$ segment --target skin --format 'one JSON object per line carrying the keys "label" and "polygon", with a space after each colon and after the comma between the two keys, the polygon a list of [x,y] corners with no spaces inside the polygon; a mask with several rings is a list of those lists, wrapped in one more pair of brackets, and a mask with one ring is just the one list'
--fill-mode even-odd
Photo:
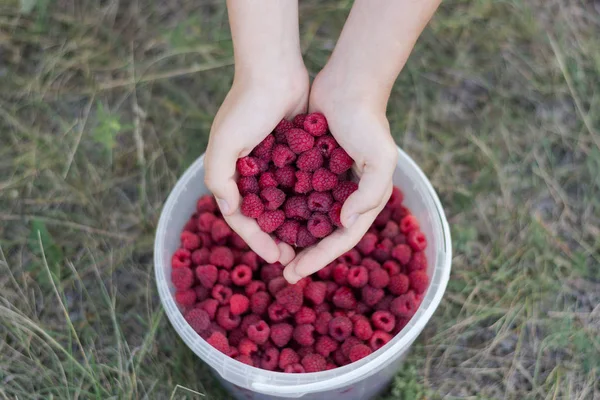
{"label": "skin", "polygon": [[[291,284],[317,271],[356,245],[389,199],[397,154],[386,116],[386,108],[392,87],[422,31],[442,0],[356,0],[330,60],[315,79],[309,93],[308,76],[301,57],[298,28],[298,6],[296,1],[264,0],[249,2],[242,0],[228,0],[228,7],[235,52],[235,76],[233,85],[218,113],[212,126],[206,158],[206,184],[213,193],[226,220],[257,254],[269,262],[278,261],[285,265],[284,276]],[[311,112],[321,112],[327,117],[331,133],[355,161],[354,170],[360,178],[358,190],[348,198],[342,210],[341,221],[344,226],[315,245],[296,254],[288,244],[277,243],[259,228],[254,220],[244,217],[239,210],[240,197],[235,181],[235,161],[246,155],[269,134],[281,119],[305,112],[307,108]]]}

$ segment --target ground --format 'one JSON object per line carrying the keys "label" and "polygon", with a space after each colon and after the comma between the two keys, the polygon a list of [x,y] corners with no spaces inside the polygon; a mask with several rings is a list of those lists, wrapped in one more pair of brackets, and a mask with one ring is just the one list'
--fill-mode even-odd
{"label": "ground", "polygon": [[[175,333],[161,309],[153,277],[153,236],[162,205],[177,179],[205,147],[211,121],[232,80],[232,48],[223,1],[198,0],[2,0],[0,12],[0,397],[9,399],[70,398],[228,398]],[[447,0],[423,34],[394,89],[387,113],[396,142],[420,164],[439,193],[451,226],[454,254],[451,278],[446,295],[390,389],[382,396],[387,399],[444,398],[497,399],[599,399],[600,389],[600,2],[592,0]],[[312,77],[325,64],[352,2],[303,0],[301,36],[305,61]]]}

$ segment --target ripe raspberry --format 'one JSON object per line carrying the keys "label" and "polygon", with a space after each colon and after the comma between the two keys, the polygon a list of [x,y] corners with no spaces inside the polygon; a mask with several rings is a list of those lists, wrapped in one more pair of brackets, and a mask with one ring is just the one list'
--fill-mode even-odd
{"label": "ripe raspberry", "polygon": [[391,253],[393,246],[393,242],[389,239],[386,238],[376,245],[375,249],[372,254],[373,257],[380,262],[386,261],[391,258]]}
{"label": "ripe raspberry", "polygon": [[316,340],[315,347],[315,352],[325,357],[327,357],[337,349],[339,345],[338,342],[327,335],[322,335]]}
{"label": "ripe raspberry", "polygon": [[211,295],[211,296],[221,304],[223,305],[228,304],[230,299],[232,295],[232,291],[231,288],[224,286],[221,284],[217,284],[212,288]]}
{"label": "ripe raspberry", "polygon": [[280,276],[273,279],[268,283],[268,289],[269,293],[274,296],[281,290],[287,286],[287,282],[284,277]]}
{"label": "ripe raspberry", "polygon": [[267,187],[261,191],[260,196],[264,202],[264,206],[266,210],[272,211],[278,209],[282,205],[285,200],[285,193],[279,189],[275,187]]}
{"label": "ripe raspberry", "polygon": [[385,261],[382,268],[387,272],[390,277],[400,274],[402,269],[400,265],[396,262],[392,260],[387,260],[389,261]]}
{"label": "ripe raspberry", "polygon": [[274,371],[277,367],[279,359],[279,350],[274,347],[268,349],[264,352],[260,361],[260,367],[265,370]]}
{"label": "ripe raspberry", "polygon": [[392,295],[385,295],[380,301],[376,303],[374,307],[373,307],[375,311],[389,311],[391,303],[394,299],[395,297]]}
{"label": "ripe raspberry", "polygon": [[386,344],[392,339],[391,335],[385,332],[380,330],[376,330],[371,337],[369,341],[369,345],[373,351],[375,351],[382,347]]}
{"label": "ripe raspberry", "polygon": [[398,225],[394,222],[392,221],[388,221],[384,229],[381,231],[380,236],[386,238],[392,239],[400,234],[400,230]]}
{"label": "ripe raspberry", "polygon": [[183,230],[186,231],[193,232],[191,233],[196,233],[198,232],[196,216],[195,213],[188,221],[184,226]]}
{"label": "ripe raspberry", "polygon": [[234,358],[236,360],[242,363],[251,366],[255,366],[251,357],[247,355],[246,355],[241,354]]}
{"label": "ripe raspberry", "polygon": [[416,294],[424,293],[427,288],[429,283],[429,279],[426,272],[422,270],[416,270],[409,274],[410,283],[410,287],[414,290]]}
{"label": "ripe raspberry", "polygon": [[332,189],[332,193],[334,198],[336,202],[344,203],[348,197],[358,189],[358,184],[352,181],[346,181],[342,182],[339,182],[337,186]]}
{"label": "ripe raspberry", "polygon": [[319,212],[326,213],[330,210],[333,203],[333,199],[332,195],[328,192],[311,192],[308,197],[308,206],[309,210]]}
{"label": "ripe raspberry", "polygon": [[326,292],[327,286],[324,282],[318,281],[310,282],[304,290],[304,297],[312,302],[312,304],[317,305],[323,303],[325,299]]}
{"label": "ripe raspberry", "polygon": [[347,153],[343,148],[339,147],[332,151],[329,161],[329,168],[332,173],[337,174],[341,174],[347,171],[351,168],[353,164],[353,160]]}
{"label": "ripe raspberry", "polygon": [[335,202],[331,207],[330,211],[329,211],[328,215],[333,224],[337,227],[341,227],[343,226],[341,222],[340,216],[341,214],[342,204],[338,202]]}
{"label": "ripe raspberry", "polygon": [[267,310],[268,314],[269,317],[272,322],[279,322],[284,320],[288,318],[290,315],[289,311],[284,307],[280,304],[276,303],[271,303],[273,304],[270,304]]}
{"label": "ripe raspberry", "polygon": [[368,319],[364,316],[356,314],[352,317],[353,325],[353,330],[354,334],[358,339],[363,340],[368,340],[372,336],[373,332],[371,325]]}
{"label": "ripe raspberry", "polygon": [[371,287],[383,289],[388,285],[390,279],[389,275],[385,270],[380,268],[381,269],[376,269],[369,271],[369,283]]}
{"label": "ripe raspberry", "polygon": [[313,148],[315,140],[314,137],[304,130],[295,128],[290,130],[286,132],[286,136],[287,142],[289,147],[294,153],[299,154],[312,148]]}
{"label": "ripe raspberry", "polygon": [[210,298],[198,303],[197,308],[199,308],[207,312],[208,315],[211,320],[215,319],[217,309],[219,305],[219,302],[214,299]]}
{"label": "ripe raspberry", "polygon": [[371,311],[370,306],[369,306],[362,302],[358,302],[357,306],[356,307],[356,313],[359,314],[363,315],[368,313]]}
{"label": "ripe raspberry", "polygon": [[313,324],[316,320],[316,314],[314,310],[308,307],[304,306],[303,306],[294,316],[296,324],[298,325],[305,324]]}
{"label": "ripe raspberry", "polygon": [[211,290],[201,285],[198,285],[193,288],[194,292],[195,290],[197,301],[202,301],[208,298],[210,295]]}
{"label": "ripe raspberry", "polygon": [[371,348],[370,348],[366,345],[362,344],[358,344],[351,348],[351,349],[348,356],[351,362],[354,362],[359,360],[371,354],[372,352]]}
{"label": "ripe raspberry", "polygon": [[251,295],[250,300],[250,305],[251,309],[254,314],[263,315],[267,311],[269,306],[271,302],[271,296],[267,292],[261,291],[262,292],[257,292]]}
{"label": "ripe raspberry", "polygon": [[206,341],[212,346],[216,349],[220,351],[225,354],[229,353],[229,349],[230,351],[228,340],[223,333],[219,332],[215,332],[210,335],[210,336]]}
{"label": "ripe raspberry", "polygon": [[273,343],[278,347],[283,347],[287,345],[287,343],[291,340],[293,332],[293,326],[287,323],[280,323],[272,325],[271,330],[270,336]]}
{"label": "ripe raspberry", "polygon": [[190,259],[191,253],[186,249],[180,248],[175,251],[172,257],[171,264],[173,269],[184,268],[190,268],[192,260]]}
{"label": "ripe raspberry", "polygon": [[319,137],[315,143],[315,147],[319,149],[324,156],[328,158],[330,157],[333,150],[338,147],[337,141],[330,135],[324,135],[326,136]]}
{"label": "ripe raspberry", "polygon": [[231,273],[231,279],[234,284],[238,286],[244,286],[248,285],[251,281],[252,277],[252,272],[250,267],[241,263],[240,265],[236,266]]}
{"label": "ripe raspberry", "polygon": [[263,266],[260,272],[260,276],[262,281],[267,283],[273,279],[283,276],[283,271],[284,267],[279,262],[274,264],[268,264]]}
{"label": "ripe raspberry", "polygon": [[302,291],[297,288],[293,286],[289,286],[277,292],[276,297],[277,304],[279,304],[286,308],[289,312],[293,314],[300,310],[303,302],[303,296]]}
{"label": "ripe raspberry", "polygon": [[383,208],[375,219],[374,224],[376,228],[383,228],[387,223],[390,220],[392,212],[391,210],[387,208]]}
{"label": "ripe raspberry", "polygon": [[412,250],[410,246],[406,244],[399,244],[395,246],[394,246],[391,253],[394,258],[399,261],[402,265],[406,265],[410,260],[412,255]]}
{"label": "ripe raspberry", "polygon": [[263,190],[268,187],[275,187],[279,184],[278,183],[273,172],[266,172],[262,174],[261,175],[258,181],[258,185],[260,190]]}
{"label": "ripe raspberry", "polygon": [[241,158],[237,160],[236,167],[237,171],[239,172],[241,176],[252,176],[256,175],[261,171],[256,158],[251,156],[247,156]]}
{"label": "ripe raspberry", "polygon": [[268,325],[262,320],[258,322],[250,325],[247,330],[247,334],[249,339],[258,345],[262,345],[266,343],[269,339],[270,333],[270,329]]}
{"label": "ripe raspberry", "polygon": [[294,188],[294,192],[300,194],[304,194],[309,193],[312,189],[312,173],[305,171],[295,171],[296,182]]}
{"label": "ripe raspberry", "polygon": [[193,305],[196,301],[197,298],[195,290],[189,289],[188,290],[180,291],[176,291],[175,296],[175,301],[180,305],[184,307],[189,307]]}
{"label": "ripe raspberry", "polygon": [[278,365],[280,369],[284,370],[288,365],[299,363],[300,359],[300,358],[296,352],[293,349],[285,347],[287,348],[282,349],[279,356],[279,361]]}
{"label": "ripe raspberry", "polygon": [[227,239],[233,232],[224,220],[218,219],[213,224],[211,228],[211,234],[212,240],[216,243],[224,243]]}
{"label": "ripe raspberry", "polygon": [[302,247],[300,248],[308,247],[316,243],[317,239],[311,234],[305,226],[301,226],[299,229],[296,243],[297,247]]}
{"label": "ripe raspberry", "polygon": [[407,238],[407,242],[414,252],[423,251],[427,246],[427,241],[425,235],[421,231],[417,230],[413,230],[408,233]]}
{"label": "ripe raspberry", "polygon": [[296,166],[303,171],[311,172],[315,171],[323,166],[324,161],[323,156],[320,150],[316,148],[313,148],[301,154],[300,154],[296,162]]}
{"label": "ripe raspberry", "polygon": [[306,372],[304,368],[301,364],[297,363],[293,364],[291,364],[286,367],[284,371],[286,373],[304,373]]}
{"label": "ripe raspberry", "polygon": [[327,132],[328,126],[327,121],[324,115],[320,113],[312,113],[307,115],[304,121],[303,125],[304,129],[313,136],[318,137],[323,135]]}
{"label": "ripe raspberry", "polygon": [[216,266],[208,264],[209,265],[201,265],[195,268],[195,274],[202,286],[209,289],[213,287],[217,281],[218,277],[218,270]]}
{"label": "ripe raspberry", "polygon": [[275,142],[275,139],[274,135],[269,135],[254,148],[251,154],[256,157],[266,161],[270,161],[271,157],[271,153]]}
{"label": "ripe raspberry", "polygon": [[240,294],[233,294],[230,299],[229,304],[230,302],[230,308],[231,314],[235,315],[239,315],[243,314],[248,310],[250,306],[250,302],[248,298],[244,295]]}
{"label": "ripe raspberry", "polygon": [[209,262],[210,254],[210,250],[207,248],[200,248],[202,249],[195,250],[191,255],[191,259],[193,264],[196,265],[201,265],[206,264]]}
{"label": "ripe raspberry", "polygon": [[342,353],[343,356],[347,358],[349,355],[350,351],[353,347],[357,345],[362,344],[362,341],[353,336],[350,336],[341,344],[340,349]]}
{"label": "ripe raspberry", "polygon": [[232,314],[229,306],[222,306],[218,308],[216,316],[216,320],[219,326],[228,331],[229,331],[239,326],[242,318],[238,315],[234,315]]}
{"label": "ripe raspberry", "polygon": [[383,289],[375,288],[371,286],[367,285],[362,288],[361,293],[361,297],[363,302],[367,305],[372,307],[373,306],[382,299],[385,294]]}
{"label": "ripe raspberry", "polygon": [[312,185],[314,190],[320,192],[332,190],[338,183],[338,179],[337,175],[328,170],[324,168],[318,168],[314,173],[312,179]]}
{"label": "ripe raspberry", "polygon": [[285,213],[285,217],[288,219],[305,220],[309,218],[311,214],[308,208],[307,200],[307,196],[294,196],[287,199],[284,205],[283,209]]}
{"label": "ripe raspberry", "polygon": [[210,324],[210,320],[209,316],[206,311],[201,309],[195,308],[186,312],[184,317],[187,323],[198,333],[202,332],[208,328]]}
{"label": "ripe raspberry", "polygon": [[330,312],[325,311],[323,312],[318,313],[317,317],[315,321],[315,330],[320,334],[324,335],[328,333],[329,329],[329,323],[333,318],[333,317]]}
{"label": "ripe raspberry", "polygon": [[386,207],[393,209],[395,209],[400,208],[404,198],[404,195],[400,189],[394,186],[392,192],[392,193],[386,205]]}
{"label": "ripe raspberry", "polygon": [[419,229],[419,225],[418,221],[414,215],[407,215],[401,219],[400,224],[400,231],[405,234],[413,230],[417,230]]}
{"label": "ripe raspberry", "polygon": [[307,223],[307,228],[311,235],[317,238],[322,238],[327,236],[333,231],[333,227],[329,219],[326,214],[315,212],[310,217]]}
{"label": "ripe raspberry", "polygon": [[220,326],[218,324],[215,320],[214,322],[211,322],[211,324],[207,330],[206,330],[205,334],[209,337],[212,333],[217,332],[218,332],[224,335],[225,336],[227,335],[227,331]]}
{"label": "ripe raspberry", "polygon": [[239,326],[242,332],[246,335],[249,328],[252,324],[255,324],[261,321],[261,317],[259,315],[255,314],[248,314],[242,318],[241,322]]}
{"label": "ripe raspberry", "polygon": [[249,283],[245,288],[245,292],[247,296],[251,296],[258,292],[264,291],[266,290],[266,286],[263,281],[254,280]]}
{"label": "ripe raspberry", "polygon": [[294,127],[294,124],[290,121],[283,119],[282,119],[274,129],[275,133],[281,134],[285,134],[286,132]]}
{"label": "ripe raspberry", "polygon": [[416,311],[417,307],[414,292],[410,291],[405,294],[401,295],[397,297],[391,302],[390,307],[391,312],[398,317],[409,318],[413,316]]}
{"label": "ripe raspberry", "polygon": [[309,354],[303,357],[302,361],[302,365],[307,373],[324,371],[327,363],[325,359],[322,355],[313,353],[314,354]]}
{"label": "ripe raspberry", "polygon": [[408,272],[410,272],[418,270],[425,270],[427,267],[427,260],[426,256],[424,252],[415,252],[412,256],[409,262],[408,261],[407,268]]}
{"label": "ripe raspberry", "polygon": [[333,266],[334,266],[336,262],[334,261],[321,269],[317,271],[317,275],[320,279],[325,280],[326,280],[330,279],[332,272]]}
{"label": "ripe raspberry", "polygon": [[293,285],[303,291],[310,282],[312,282],[312,278],[309,276],[308,276],[301,279],[296,283]]}
{"label": "ripe raspberry", "polygon": [[342,263],[338,263],[333,267],[332,274],[333,279],[338,285],[342,285],[342,286],[347,284],[347,278],[349,270],[348,266],[346,264]]}
{"label": "ripe raspberry", "polygon": [[232,283],[230,276],[230,272],[222,269],[218,271],[218,283],[224,286],[229,287],[233,284]]}
{"label": "ripe raspberry", "polygon": [[257,222],[260,228],[266,233],[270,233],[276,230],[283,223],[285,219],[285,215],[283,211],[279,210],[273,211],[266,211],[257,218]]}
{"label": "ripe raspberry", "polygon": [[191,269],[187,268],[176,268],[171,270],[171,280],[176,289],[182,291],[190,288],[194,282],[194,275]]}
{"label": "ripe raspberry", "polygon": [[362,258],[360,254],[357,250],[353,248],[348,251],[340,256],[338,259],[338,261],[342,262],[349,265],[360,265],[362,260]]}
{"label": "ripe raspberry", "polygon": [[307,116],[307,114],[297,114],[293,119],[293,126],[297,128],[303,129],[304,123]]}
{"label": "ripe raspberry", "polygon": [[277,167],[281,168],[291,163],[296,160],[296,154],[286,145],[278,144],[274,146],[272,154],[273,162]]}
{"label": "ripe raspberry", "polygon": [[264,211],[264,206],[261,200],[258,195],[251,193],[243,197],[240,208],[242,214],[248,217],[253,218],[257,218],[261,216]]}
{"label": "ripe raspberry", "polygon": [[227,269],[231,269],[234,263],[234,256],[232,252],[229,248],[220,246],[213,249],[209,258],[210,264]]}
{"label": "ripe raspberry", "polygon": [[[229,341],[230,347],[235,347],[239,346],[240,343],[242,339],[246,337],[245,333],[239,327],[234,329],[226,335]],[[237,354],[235,355],[239,355],[239,351],[237,351],[238,349],[236,348]]]}
{"label": "ripe raspberry", "polygon": [[362,266],[355,266],[349,269],[347,277],[347,281],[349,285],[356,288],[360,288],[366,285],[369,279],[369,274],[366,268]]}
{"label": "ripe raspberry", "polygon": [[410,212],[406,207],[402,206],[395,208],[392,213],[391,218],[398,223],[402,220],[405,216],[410,214]]}
{"label": "ripe raspberry", "polygon": [[275,172],[275,178],[278,183],[281,187],[288,188],[292,188],[295,184],[296,177],[295,176],[295,168],[289,165],[282,168],[277,169]]}
{"label": "ripe raspberry", "polygon": [[188,231],[183,231],[180,236],[181,244],[183,248],[191,251],[196,249],[201,246],[201,241],[198,235]]}
{"label": "ripe raspberry", "polygon": [[387,332],[391,332],[395,325],[395,318],[390,312],[386,311],[376,311],[371,315],[371,320],[375,328]]}
{"label": "ripe raspberry", "polygon": [[200,214],[206,212],[212,213],[216,212],[217,208],[217,205],[215,200],[213,196],[209,195],[204,195],[198,199],[196,206],[196,210],[198,214]]}
{"label": "ripe raspberry", "polygon": [[245,196],[250,193],[258,194],[259,190],[259,186],[258,181],[255,176],[248,177],[240,176],[237,182],[238,189],[241,195]]}
{"label": "ripe raspberry", "polygon": [[312,346],[315,341],[313,334],[314,334],[314,326],[310,324],[301,324],[303,325],[298,325],[294,328],[293,335],[294,339],[299,345],[304,346]]}
{"label": "ripe raspberry", "polygon": [[245,241],[238,234],[234,232],[232,232],[228,240],[229,243],[232,248],[239,250],[248,250],[249,248]]}
{"label": "ripe raspberry", "polygon": [[389,292],[397,296],[401,295],[407,292],[409,288],[410,284],[409,277],[404,274],[399,274],[391,277],[388,287]]}
{"label": "ripe raspberry", "polygon": [[342,342],[351,335],[353,329],[351,320],[345,316],[339,316],[332,319],[329,323],[329,334],[331,337],[339,342]]}
{"label": "ripe raspberry", "polygon": [[210,233],[212,226],[212,225],[217,219],[217,218],[214,214],[206,212],[207,213],[204,213],[200,214],[197,220],[197,226],[199,231],[201,232]]}

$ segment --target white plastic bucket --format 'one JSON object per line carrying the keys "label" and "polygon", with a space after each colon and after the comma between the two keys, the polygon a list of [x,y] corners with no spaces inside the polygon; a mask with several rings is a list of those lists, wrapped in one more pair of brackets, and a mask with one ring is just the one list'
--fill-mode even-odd
{"label": "white plastic bucket", "polygon": [[451,240],[449,227],[441,204],[432,186],[422,171],[406,153],[399,149],[399,157],[393,183],[404,191],[404,203],[418,219],[428,242],[426,253],[428,260],[428,271],[431,281],[419,309],[404,329],[382,348],[365,358],[346,366],[323,372],[299,374],[290,374],[268,371],[243,364],[217,351],[205,341],[188,325],[174,300],[175,290],[170,279],[172,255],[179,245],[179,238],[183,227],[195,209],[197,199],[208,192],[204,184],[203,156],[193,163],[178,182],[168,198],[161,215],[155,240],[155,272],[158,289],[163,306],[172,325],[188,347],[213,369],[219,379],[236,399],[280,399],[284,398],[321,399],[333,398],[356,399],[369,399],[385,389],[397,371],[405,355],[432,315],[439,304],[447,285],[451,267]]}

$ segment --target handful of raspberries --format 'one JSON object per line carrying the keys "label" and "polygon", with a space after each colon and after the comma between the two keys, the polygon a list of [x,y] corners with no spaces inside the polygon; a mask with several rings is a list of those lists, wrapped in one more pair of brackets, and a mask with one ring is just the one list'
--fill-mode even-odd
{"label": "handful of raspberries", "polygon": [[273,233],[284,242],[300,248],[309,246],[328,235],[337,227],[341,227],[340,214],[343,203],[359,186],[350,179],[353,160],[328,131],[328,124],[322,113],[299,114],[291,121],[283,120],[278,124],[273,133],[268,135],[249,155],[237,160],[238,187],[243,199],[241,203],[241,213],[255,219],[262,230],[268,233]]}

